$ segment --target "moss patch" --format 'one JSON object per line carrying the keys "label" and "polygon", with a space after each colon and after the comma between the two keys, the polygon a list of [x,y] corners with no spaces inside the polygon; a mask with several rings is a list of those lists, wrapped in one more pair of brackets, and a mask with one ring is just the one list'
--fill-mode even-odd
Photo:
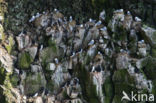
{"label": "moss patch", "polygon": [[30,67],[30,65],[33,61],[33,59],[28,52],[22,52],[24,53],[20,54],[18,62],[18,66],[22,69],[26,69]]}
{"label": "moss patch", "polygon": [[131,77],[126,69],[120,69],[122,70],[118,70],[114,72],[113,78],[113,82],[123,82],[131,84],[132,84],[136,83],[134,82],[134,78]]}
{"label": "moss patch", "polygon": [[89,102],[90,103],[100,103],[100,101],[97,95],[96,86],[94,85],[91,77],[89,71],[88,72],[84,66],[80,64],[81,65],[76,66],[78,67],[77,70],[77,74],[76,72],[78,79],[79,77],[81,88],[82,88],[82,92],[83,98]]}

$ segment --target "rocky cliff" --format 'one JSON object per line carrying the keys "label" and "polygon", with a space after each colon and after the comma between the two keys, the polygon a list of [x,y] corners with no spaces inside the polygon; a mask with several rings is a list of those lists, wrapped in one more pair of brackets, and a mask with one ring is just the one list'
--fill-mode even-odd
{"label": "rocky cliff", "polygon": [[[67,16],[74,12],[66,13],[62,10],[47,8],[42,8],[38,7],[40,3],[52,5],[48,0],[45,2],[41,0],[40,2],[35,2],[33,7],[31,1],[22,0],[17,3],[18,0],[12,2],[8,0],[8,3],[0,0],[2,6],[0,18],[1,23],[0,26],[0,102],[5,103],[130,103],[126,100],[121,101],[123,91],[130,95],[131,91],[156,95],[156,75],[155,77],[156,69],[156,29],[149,26],[150,22],[148,20],[144,20],[145,17],[141,14],[139,19],[138,14],[132,12],[127,8],[114,10],[114,4],[109,4],[109,1],[105,0],[98,1],[112,6],[112,9],[108,9],[106,8],[100,12],[96,10],[99,3],[93,0],[84,3],[90,3],[93,8],[88,10],[94,10],[93,16],[99,13],[96,20],[92,19],[86,20],[90,15],[88,13],[84,20],[80,20],[83,15],[76,17],[78,14],[71,16]],[[150,4],[156,1],[143,1],[148,3],[144,5],[152,5]],[[121,7],[125,5],[125,3],[119,3],[119,1],[113,2],[123,4]],[[77,11],[85,11],[80,9]],[[113,13],[108,13],[109,10]],[[145,101],[140,103],[147,103]],[[31,5],[25,5],[23,4],[30,4]],[[36,7],[40,10],[37,11]],[[21,10],[17,9],[21,7]]]}

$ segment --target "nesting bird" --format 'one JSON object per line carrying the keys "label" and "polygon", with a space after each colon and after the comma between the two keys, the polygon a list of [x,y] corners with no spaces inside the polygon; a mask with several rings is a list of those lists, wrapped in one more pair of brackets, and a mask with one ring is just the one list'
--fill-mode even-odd
{"label": "nesting bird", "polygon": [[92,40],[87,44],[89,45],[93,45],[94,44],[94,40]]}
{"label": "nesting bird", "polygon": [[104,21],[106,17],[106,14],[104,9],[100,14],[99,16],[99,20]]}
{"label": "nesting bird", "polygon": [[133,20],[133,19],[131,14],[128,10],[127,15],[125,15],[123,25],[123,27],[127,29],[128,30],[132,29],[131,28],[131,27]]}

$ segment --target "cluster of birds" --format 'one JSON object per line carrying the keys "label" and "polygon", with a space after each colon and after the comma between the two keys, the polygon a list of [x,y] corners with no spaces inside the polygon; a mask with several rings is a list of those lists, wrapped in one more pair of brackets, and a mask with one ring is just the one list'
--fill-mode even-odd
{"label": "cluster of birds", "polygon": [[[54,60],[50,60],[50,67],[54,72],[53,78],[57,78],[58,75],[54,73],[57,73],[64,70],[57,70],[53,68],[58,68],[59,65],[63,65],[64,61],[68,62],[66,66],[70,70],[75,68],[79,63],[87,65],[84,67],[89,70],[87,72],[91,72],[96,79],[94,84],[98,87],[97,91],[101,91],[101,86],[104,82],[105,78],[110,75],[109,70],[116,68],[113,63],[114,57],[116,61],[116,54],[120,54],[118,56],[125,54],[130,55],[134,53],[143,57],[147,56],[146,50],[147,52],[147,45],[144,40],[138,40],[138,36],[136,33],[140,31],[141,27],[141,19],[137,17],[133,18],[130,12],[124,13],[123,9],[118,10],[114,11],[113,17],[112,18],[107,25],[105,22],[106,17],[106,13],[104,10],[100,13],[98,21],[94,20],[90,18],[86,23],[78,25],[71,15],[69,18],[66,17],[55,8],[54,11],[50,13],[51,12],[43,12],[42,14],[38,13],[32,17],[29,21],[34,26],[30,32],[23,32],[19,35],[16,38],[18,44],[18,48],[20,52],[24,51],[28,51],[35,59],[39,60],[41,52],[46,51],[48,47],[56,47],[57,53],[54,57]],[[76,98],[78,94],[74,92],[72,92],[72,88],[80,89],[79,79],[75,79],[69,78],[71,79],[70,83],[66,83],[63,90],[68,92],[66,93],[72,98]],[[127,43],[132,43],[132,47],[136,46],[136,50],[130,50]],[[52,57],[46,53],[44,55],[48,58]],[[37,92],[33,97],[39,96]],[[60,85],[60,80],[56,81]],[[126,34],[123,34],[124,30],[126,31]],[[119,62],[126,62],[121,60],[119,60]],[[66,79],[62,78],[61,82]],[[87,59],[89,59],[89,63],[87,63]],[[101,92],[100,96],[104,96]],[[119,28],[124,28],[120,31]],[[73,97],[71,94],[73,93]],[[119,38],[122,37],[122,39]],[[72,75],[72,73],[69,74]]]}

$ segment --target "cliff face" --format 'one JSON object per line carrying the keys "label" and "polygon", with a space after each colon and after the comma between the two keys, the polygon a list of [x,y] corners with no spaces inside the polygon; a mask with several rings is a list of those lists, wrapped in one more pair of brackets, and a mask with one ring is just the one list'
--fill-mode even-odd
{"label": "cliff face", "polygon": [[17,33],[18,33],[23,29],[27,27],[27,25],[26,25],[30,17],[34,15],[38,12],[40,13],[44,11],[54,11],[52,10],[56,8],[59,10],[68,17],[72,15],[75,20],[79,23],[83,23],[87,21],[90,18],[98,19],[98,16],[100,12],[104,9],[106,11],[107,15],[106,22],[108,22],[111,18],[112,14],[115,9],[121,9],[121,8],[127,11],[131,11],[131,12],[133,16],[137,16],[141,18],[143,22],[144,22],[149,25],[155,26],[156,24],[156,10],[155,1],[153,0],[127,0],[125,3],[125,0],[38,0],[37,2],[32,0],[17,0],[11,1],[13,0],[7,0],[8,6],[9,4],[8,13],[6,17],[6,25],[5,25],[7,29],[12,30]]}
{"label": "cliff face", "polygon": [[[123,95],[123,91],[130,95],[132,91],[136,93],[144,93],[156,95],[156,68],[156,29],[147,25],[148,24],[154,24],[154,5],[155,1],[131,1],[123,2],[122,0],[118,1],[112,1],[112,2],[105,0],[93,1],[95,0],[82,2],[84,0],[66,2],[66,0],[55,1],[44,1],[40,0],[37,2],[26,0],[7,1],[7,2],[1,1],[3,5],[1,10],[0,39],[0,100],[3,100],[2,103],[30,103],[87,103],[128,103],[128,100],[120,101]],[[153,19],[144,19],[146,18],[143,14],[148,15]],[[99,18],[96,20],[92,19],[86,20],[91,17]],[[151,6],[150,9],[146,9],[147,4]],[[60,9],[52,9],[56,7]],[[126,10],[116,8],[123,8]],[[84,5],[88,5],[85,8]],[[149,10],[151,10],[151,15],[149,11]],[[140,16],[140,18],[134,15]]]}

